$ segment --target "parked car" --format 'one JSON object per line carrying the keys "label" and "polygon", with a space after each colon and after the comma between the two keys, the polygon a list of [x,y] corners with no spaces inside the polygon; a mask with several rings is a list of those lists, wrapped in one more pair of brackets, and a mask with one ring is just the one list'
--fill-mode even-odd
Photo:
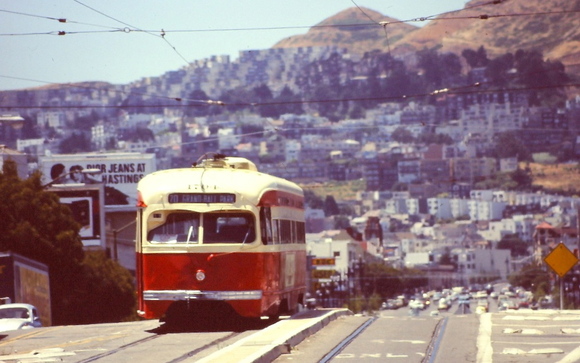
{"label": "parked car", "polygon": [[30,304],[16,303],[0,305],[0,332],[22,329],[27,329],[41,327],[42,325],[36,307]]}

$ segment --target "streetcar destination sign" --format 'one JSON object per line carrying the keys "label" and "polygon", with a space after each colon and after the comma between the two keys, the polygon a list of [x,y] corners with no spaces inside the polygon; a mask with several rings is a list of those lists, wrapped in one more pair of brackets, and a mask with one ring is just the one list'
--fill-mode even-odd
{"label": "streetcar destination sign", "polygon": [[236,199],[235,194],[229,193],[173,193],[168,195],[168,203],[205,203],[207,204],[212,203],[235,203]]}

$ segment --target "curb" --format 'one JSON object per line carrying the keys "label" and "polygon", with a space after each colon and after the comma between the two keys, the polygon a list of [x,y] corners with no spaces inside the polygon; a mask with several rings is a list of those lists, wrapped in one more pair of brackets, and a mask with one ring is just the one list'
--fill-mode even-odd
{"label": "curb", "polygon": [[206,363],[212,362],[253,363],[271,362],[280,356],[281,354],[290,353],[293,348],[309,336],[317,332],[334,320],[345,315],[352,315],[351,311],[347,309],[333,309],[331,310],[314,310],[301,312],[288,319],[280,321],[269,327],[238,341],[233,344],[206,357],[199,361]]}

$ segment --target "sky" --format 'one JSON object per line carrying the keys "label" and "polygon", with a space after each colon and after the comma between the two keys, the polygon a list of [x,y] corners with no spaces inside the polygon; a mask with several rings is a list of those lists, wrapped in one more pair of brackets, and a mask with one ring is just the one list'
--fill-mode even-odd
{"label": "sky", "polygon": [[[36,87],[52,83],[65,83],[89,81],[103,81],[115,84],[126,84],[143,78],[160,76],[166,72],[182,68],[190,62],[216,55],[230,55],[232,61],[237,59],[240,51],[270,48],[280,40],[290,36],[306,33],[310,27],[346,9],[357,6],[368,8],[395,19],[407,20],[430,16],[464,8],[467,0],[291,0],[131,0],[104,1],[100,0],[0,0],[0,91]],[[423,26],[426,22],[411,22],[417,26]],[[58,31],[64,31],[66,35],[58,35]]]}

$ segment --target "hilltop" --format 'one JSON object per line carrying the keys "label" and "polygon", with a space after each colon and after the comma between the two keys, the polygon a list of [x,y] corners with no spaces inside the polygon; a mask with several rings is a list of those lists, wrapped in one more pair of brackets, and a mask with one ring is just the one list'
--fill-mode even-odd
{"label": "hilltop", "polygon": [[[390,44],[398,41],[421,28],[411,24],[401,23],[396,19],[388,17],[376,11],[366,8],[358,8],[354,7],[345,10],[325,20],[311,28],[306,34],[298,35],[283,39],[274,45],[273,48],[284,48],[318,46],[335,46],[348,49],[350,53],[360,54],[377,49],[384,51],[389,48]],[[385,21],[394,23],[388,27],[388,36],[386,36],[383,27],[374,25],[369,18],[373,19],[376,23]]]}
{"label": "hilltop", "polygon": [[[471,0],[463,9],[438,15],[422,28],[420,21],[407,21],[393,18],[374,10],[362,7],[350,7],[326,19],[312,27],[304,34],[299,34],[279,40],[272,48],[324,47],[338,49],[347,49],[351,59],[356,60],[373,51],[388,53],[403,61],[410,70],[415,67],[417,52],[424,49],[435,49],[440,52],[451,52],[460,56],[464,49],[476,50],[483,46],[490,59],[509,53],[514,53],[520,49],[528,51],[541,51],[545,60],[562,62],[565,66],[568,74],[580,76],[580,0],[503,0],[495,5],[493,1]],[[167,78],[169,83],[175,83],[173,79],[186,70],[175,70],[164,73],[158,78]],[[106,83],[87,83],[78,83],[79,87],[107,87]],[[48,85],[50,86],[28,88],[34,90],[59,88],[63,85]],[[206,62],[206,60],[192,61],[189,68],[194,68]],[[285,69],[280,65],[269,65],[273,68]],[[246,62],[242,57],[237,62]],[[245,69],[247,65],[238,68]]]}
{"label": "hilltop", "polygon": [[[478,49],[481,45],[485,48],[489,56],[493,57],[520,49],[529,50],[541,50],[546,59],[558,60],[567,66],[567,71],[580,75],[580,2],[567,0],[508,0],[495,5],[490,1],[472,0],[466,4],[464,9],[439,15],[424,27],[420,27],[394,19],[370,9],[354,7],[343,11],[321,22],[304,34],[284,39],[275,44],[274,48],[332,45],[348,49],[350,53],[361,54],[377,49],[384,52],[389,51],[402,58],[424,48],[436,48],[442,52],[452,52],[460,55],[464,49]],[[340,27],[328,27],[328,25],[343,25]],[[388,22],[384,28],[379,23]],[[358,27],[352,24],[367,24]]]}

